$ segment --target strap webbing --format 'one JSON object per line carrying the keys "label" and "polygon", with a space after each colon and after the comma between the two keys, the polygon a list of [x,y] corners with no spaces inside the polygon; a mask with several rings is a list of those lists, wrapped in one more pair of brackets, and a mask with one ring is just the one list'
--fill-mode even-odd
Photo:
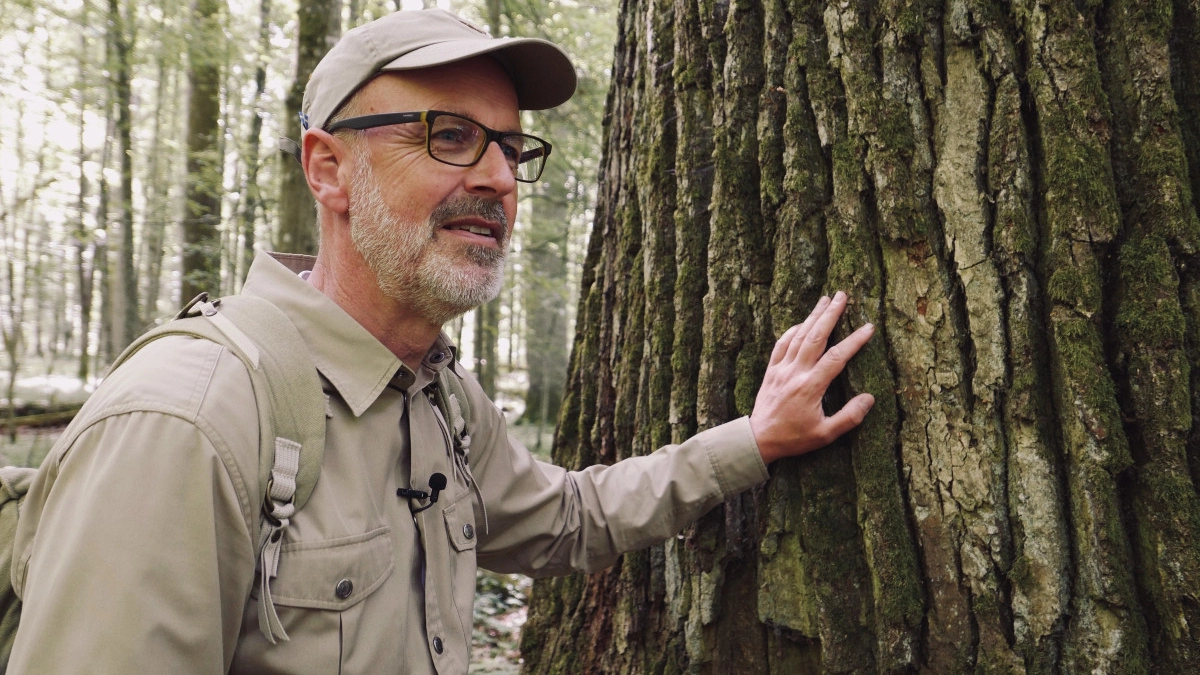
{"label": "strap webbing", "polygon": [[[324,451],[326,415],[326,402],[315,367],[300,333],[284,312],[265,299],[244,295],[232,296],[210,304],[203,294],[183,309],[178,318],[152,329],[127,348],[112,365],[114,369],[152,341],[174,334],[206,339],[226,346],[246,364],[258,406],[260,434],[259,455],[259,490],[262,505],[259,548],[260,593],[259,624],[268,641],[288,640],[273,603],[269,584],[277,573],[285,532],[295,511],[306,503],[317,483]],[[194,307],[200,314],[188,313]]]}

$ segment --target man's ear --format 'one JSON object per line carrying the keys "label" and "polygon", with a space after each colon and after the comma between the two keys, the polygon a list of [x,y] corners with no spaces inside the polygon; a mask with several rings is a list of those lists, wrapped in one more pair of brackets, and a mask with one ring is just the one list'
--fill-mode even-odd
{"label": "man's ear", "polygon": [[310,129],[304,133],[302,140],[301,157],[306,180],[314,197],[320,204],[336,213],[343,214],[348,211],[348,196],[345,176],[343,162],[348,159],[347,147],[340,139],[321,129]]}

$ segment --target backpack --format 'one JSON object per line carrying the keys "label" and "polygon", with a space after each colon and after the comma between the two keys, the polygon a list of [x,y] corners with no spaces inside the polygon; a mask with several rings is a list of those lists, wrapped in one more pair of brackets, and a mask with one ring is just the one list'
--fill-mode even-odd
{"label": "backpack", "polygon": [[[278,617],[271,595],[270,582],[277,574],[285,532],[293,516],[309,499],[318,479],[325,446],[326,397],[302,336],[284,312],[265,299],[239,294],[210,302],[203,292],[179,311],[175,318],[148,331],[126,348],[110,367],[109,374],[152,341],[169,336],[189,336],[220,343],[241,359],[249,372],[259,415],[259,493],[262,497],[258,556],[259,628],[271,643],[289,639]],[[38,468],[0,466],[0,674],[5,671],[19,624],[21,601],[13,589],[11,578],[13,552],[20,507]],[[470,441],[464,425],[470,411],[459,376],[448,367],[441,370],[432,399],[447,425],[458,455],[465,457]]]}

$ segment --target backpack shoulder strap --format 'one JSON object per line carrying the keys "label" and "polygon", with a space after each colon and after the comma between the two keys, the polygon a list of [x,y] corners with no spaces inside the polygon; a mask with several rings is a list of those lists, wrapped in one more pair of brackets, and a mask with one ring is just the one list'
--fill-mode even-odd
{"label": "backpack shoulder strap", "polygon": [[466,394],[462,382],[462,378],[452,366],[439,370],[437,383],[434,389],[434,402],[446,424],[453,446],[453,461],[455,470],[471,487],[474,491],[483,515],[483,525],[485,533],[490,531],[486,505],[482,492],[470,469],[469,457],[471,442],[469,423],[471,416],[470,399]]}
{"label": "backpack shoulder strap", "polygon": [[27,467],[7,466],[0,469],[0,673],[6,669],[20,619],[21,602],[11,582],[13,555],[21,503],[38,469]]}
{"label": "backpack shoulder strap", "polygon": [[259,490],[262,506],[259,548],[259,627],[270,642],[289,639],[276,613],[269,584],[276,575],[285,532],[296,511],[308,501],[319,476],[325,445],[326,401],[317,372],[300,332],[283,311],[265,299],[240,294],[212,302],[203,293],[182,309],[175,319],[154,328],[130,345],[113,364],[113,370],[153,340],[172,335],[185,335],[212,341],[226,346],[243,361],[250,376],[257,404],[260,430],[259,459]]}
{"label": "backpack shoulder strap", "polygon": [[443,416],[450,430],[456,449],[465,454],[469,453],[470,436],[467,428],[467,422],[470,418],[470,404],[460,377],[454,370],[453,365],[441,369],[438,373],[438,385],[435,392],[435,401]]}
{"label": "backpack shoulder strap", "polygon": [[259,405],[260,437],[259,493],[265,495],[270,484],[277,438],[290,440],[301,448],[297,466],[294,502],[297,509],[304,505],[315,487],[324,453],[326,401],[317,373],[299,331],[283,311],[268,301],[254,296],[237,295],[210,302],[203,292],[179,312],[174,319],[149,330],[126,348],[110,367],[110,373],[148,344],[163,337],[178,335],[207,339],[227,347],[245,363],[250,376],[256,399],[267,404]]}
{"label": "backpack shoulder strap", "polygon": [[[254,344],[258,345],[258,366],[265,378],[269,417],[268,423],[273,429],[272,445],[278,451],[277,439],[290,440],[299,446],[293,501],[296,509],[302,508],[309,498],[318,480],[325,445],[327,403],[316,368],[299,331],[283,311],[268,301],[254,296],[236,295],[218,301],[200,312],[222,331],[239,330]],[[266,495],[277,478],[272,478],[272,469],[278,465],[279,458],[263,451],[260,455],[260,493]]]}

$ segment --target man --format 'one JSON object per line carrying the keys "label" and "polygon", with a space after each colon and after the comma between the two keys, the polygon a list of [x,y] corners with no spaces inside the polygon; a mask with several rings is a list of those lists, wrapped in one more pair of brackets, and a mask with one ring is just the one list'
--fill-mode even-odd
{"label": "man", "polygon": [[[180,338],[158,340],[117,371],[96,398],[85,429],[66,447],[55,448],[21,518],[37,519],[36,535],[19,540],[14,573],[26,602],[10,668],[20,673],[465,673],[477,563],[499,571],[544,575],[604,568],[623,552],[663,541],[723,499],[767,479],[766,463],[824,445],[860,422],[874,400],[864,393],[827,418],[820,403],[828,384],[872,334],[869,324],[826,353],[826,341],[845,304],[844,294],[822,300],[806,322],[789,330],[777,344],[752,416],[701,433],[685,443],[613,465],[572,472],[537,462],[507,439],[503,418],[468,374],[461,373],[469,407],[469,447],[457,448],[427,390],[443,368],[458,368],[441,324],[497,295],[520,182],[535,180],[551,146],[520,131],[519,108],[546,108],[565,101],[574,90],[574,72],[563,52],[543,41],[494,39],[448,13],[432,10],[397,13],[346,33],[315,70],[306,93],[301,158],[320,216],[320,251],[315,260],[258,257],[243,292],[265,298],[285,311],[301,331],[329,398],[325,459],[311,500],[293,519],[271,594],[287,639],[274,641],[259,628],[255,568],[258,507],[255,490],[258,438],[253,395],[243,363],[218,344]],[[435,472],[450,478],[438,502],[398,495],[397,488],[429,489]]]}

